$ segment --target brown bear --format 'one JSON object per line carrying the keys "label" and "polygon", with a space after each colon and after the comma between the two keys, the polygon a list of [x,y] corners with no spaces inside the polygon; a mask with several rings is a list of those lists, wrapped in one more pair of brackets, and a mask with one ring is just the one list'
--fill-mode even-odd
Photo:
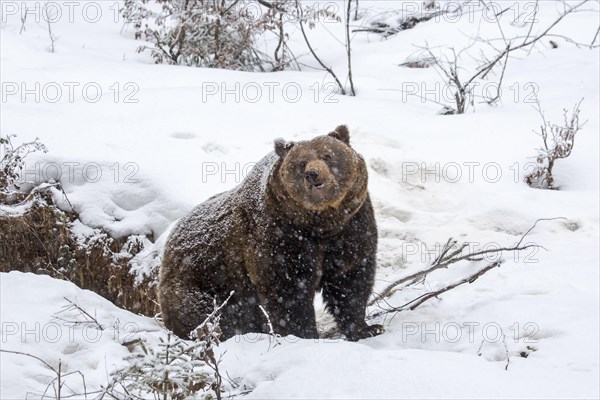
{"label": "brown bear", "polygon": [[288,142],[277,138],[274,151],[258,162],[241,184],[232,190],[211,197],[179,221],[169,237],[163,256],[158,292],[163,321],[177,336],[186,337],[213,309],[214,299],[219,304],[234,292],[221,317],[222,339],[249,332],[268,332],[267,320],[258,305],[263,306],[269,316],[275,332],[282,335],[290,334],[303,338],[318,338],[313,304],[315,293],[321,290],[326,307],[347,339],[353,341],[382,333],[381,325],[367,325],[364,318],[367,301],[372,289],[376,266],[377,230],[372,206],[367,189],[367,171],[365,161],[350,145],[348,128],[340,125],[333,132],[308,141]]}

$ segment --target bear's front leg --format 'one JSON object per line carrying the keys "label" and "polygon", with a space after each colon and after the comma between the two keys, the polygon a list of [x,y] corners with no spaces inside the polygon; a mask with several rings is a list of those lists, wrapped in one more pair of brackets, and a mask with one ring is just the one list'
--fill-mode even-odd
{"label": "bear's front leg", "polygon": [[275,333],[285,336],[290,334],[301,338],[317,338],[316,319],[313,301],[313,297],[310,297],[303,293],[293,292],[277,291],[277,297],[274,301],[270,301],[266,308],[274,328]]}
{"label": "bear's front leg", "polygon": [[271,321],[275,333],[285,336],[292,335],[307,339],[318,338],[314,304],[315,289],[310,280],[298,273],[299,266],[291,263],[285,266],[279,266],[281,273],[275,275],[269,280],[272,282],[262,296],[265,309]]}
{"label": "bear's front leg", "polygon": [[377,232],[372,206],[368,198],[362,209],[357,213],[340,234],[332,238],[328,246],[324,261],[324,273],[321,285],[323,289],[323,296],[327,309],[334,317],[341,331],[349,340],[353,341],[377,335],[384,331],[381,325],[368,325],[365,321],[366,306],[373,287],[376,269]]}
{"label": "bear's front leg", "polygon": [[[368,325],[365,321],[365,314],[368,298],[370,294],[373,280],[373,275],[374,267],[366,265],[354,269],[331,279],[327,279],[323,284],[323,298],[326,304],[326,308],[333,316],[342,332],[348,340],[353,341],[379,335],[384,331],[382,325]],[[365,264],[374,263],[374,260],[370,260]]]}
{"label": "bear's front leg", "polygon": [[283,335],[293,335],[303,338],[318,338],[314,305],[314,298],[318,278],[316,273],[317,261],[321,259],[314,251],[314,246],[285,238],[274,248],[278,249],[267,259],[263,259],[259,280],[261,284],[258,288],[260,292],[261,302],[264,306],[272,323],[275,333]]}

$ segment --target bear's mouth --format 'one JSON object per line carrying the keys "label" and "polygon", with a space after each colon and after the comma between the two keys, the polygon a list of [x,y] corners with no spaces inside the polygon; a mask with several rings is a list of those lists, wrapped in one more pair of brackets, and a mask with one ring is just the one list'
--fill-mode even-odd
{"label": "bear's mouth", "polygon": [[318,189],[319,189],[325,186],[325,184],[323,183],[315,183],[314,185],[313,183],[313,188]]}

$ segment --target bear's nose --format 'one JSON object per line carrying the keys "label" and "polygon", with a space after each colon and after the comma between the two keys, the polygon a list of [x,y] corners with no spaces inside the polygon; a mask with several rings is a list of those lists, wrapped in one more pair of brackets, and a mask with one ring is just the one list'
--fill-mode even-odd
{"label": "bear's nose", "polygon": [[313,185],[317,185],[317,179],[319,174],[317,170],[314,169],[310,169],[305,172],[305,177],[307,181]]}

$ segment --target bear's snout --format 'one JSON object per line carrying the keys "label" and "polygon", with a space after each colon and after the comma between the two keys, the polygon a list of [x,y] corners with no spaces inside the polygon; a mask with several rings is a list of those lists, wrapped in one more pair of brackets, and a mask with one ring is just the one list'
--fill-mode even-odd
{"label": "bear's snout", "polygon": [[319,172],[314,169],[310,169],[305,172],[305,178],[311,185],[315,187],[319,187],[323,185],[323,183],[319,182],[318,178],[319,176]]}
{"label": "bear's snout", "polygon": [[320,188],[324,186],[330,179],[328,172],[329,172],[327,164],[320,160],[313,160],[306,165],[304,173],[305,180],[307,181],[309,188]]}

